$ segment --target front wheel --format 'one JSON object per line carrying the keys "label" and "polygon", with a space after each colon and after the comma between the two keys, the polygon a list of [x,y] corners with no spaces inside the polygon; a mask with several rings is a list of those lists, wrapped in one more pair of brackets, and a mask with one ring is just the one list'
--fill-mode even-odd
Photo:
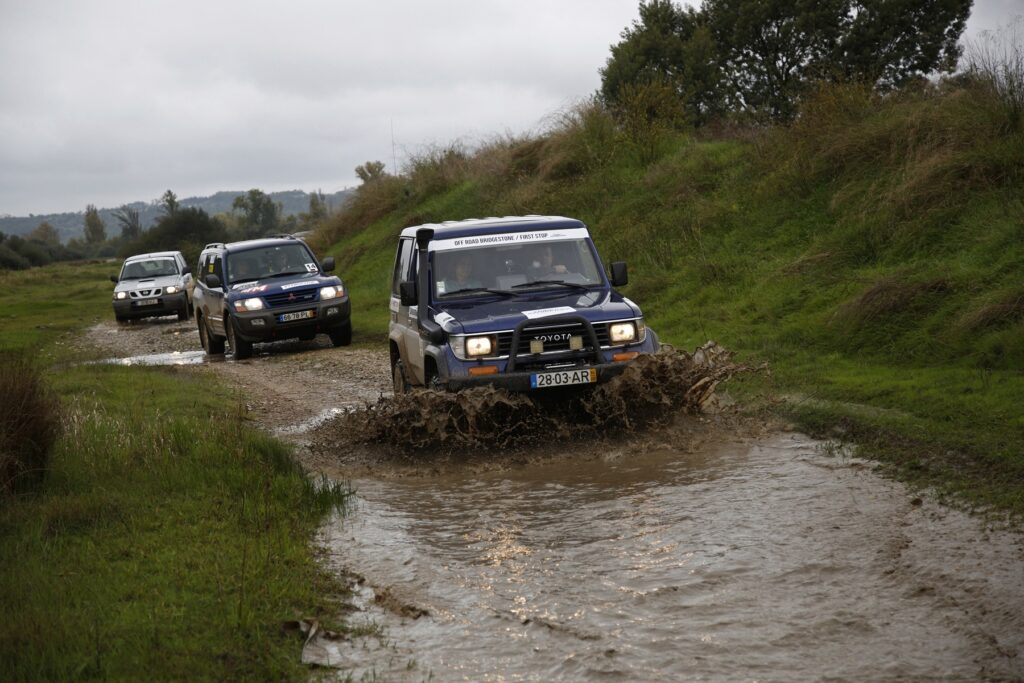
{"label": "front wheel", "polygon": [[224,353],[224,338],[214,334],[210,331],[203,316],[199,313],[196,317],[201,344],[207,355],[220,355]]}
{"label": "front wheel", "polygon": [[329,336],[334,347],[345,346],[349,345],[351,343],[352,335],[352,327],[350,322],[344,326],[335,330],[329,331]]}
{"label": "front wheel", "polygon": [[253,353],[253,343],[240,338],[235,327],[235,322],[228,317],[225,327],[228,334],[228,342],[236,360],[243,360],[251,357]]}
{"label": "front wheel", "polygon": [[185,307],[184,307],[178,311],[178,321],[185,321],[189,319],[189,313],[188,304],[186,303]]}
{"label": "front wheel", "polygon": [[401,395],[406,393],[410,390],[410,386],[406,379],[404,371],[404,366],[401,359],[396,359],[393,364],[392,375],[393,373],[393,391],[395,396]]}

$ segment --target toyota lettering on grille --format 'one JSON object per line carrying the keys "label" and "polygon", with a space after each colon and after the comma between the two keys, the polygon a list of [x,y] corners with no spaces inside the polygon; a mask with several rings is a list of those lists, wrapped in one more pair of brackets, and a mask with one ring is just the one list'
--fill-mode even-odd
{"label": "toyota lettering on grille", "polygon": [[571,334],[567,332],[563,333],[557,333],[534,336],[533,339],[539,341],[546,343],[569,340],[571,338]]}

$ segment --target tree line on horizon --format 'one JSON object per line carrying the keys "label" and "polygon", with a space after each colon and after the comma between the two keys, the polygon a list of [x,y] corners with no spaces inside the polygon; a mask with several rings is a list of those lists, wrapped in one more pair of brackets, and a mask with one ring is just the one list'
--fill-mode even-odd
{"label": "tree line on horizon", "polygon": [[53,262],[97,258],[125,257],[138,253],[172,250],[182,251],[190,263],[196,258],[204,245],[210,242],[250,239],[269,235],[313,230],[330,215],[332,208],[321,191],[310,193],[308,210],[297,215],[285,215],[282,204],[260,189],[254,188],[234,198],[231,211],[211,215],[202,208],[182,206],[175,193],[169,188],[158,201],[160,215],[149,229],[143,227],[138,208],[131,205],[123,205],[112,212],[114,225],[108,226],[95,205],[89,204],[84,212],[82,238],[73,238],[62,245],[59,233],[52,224],[45,220],[25,236],[0,234],[0,270],[20,270]]}

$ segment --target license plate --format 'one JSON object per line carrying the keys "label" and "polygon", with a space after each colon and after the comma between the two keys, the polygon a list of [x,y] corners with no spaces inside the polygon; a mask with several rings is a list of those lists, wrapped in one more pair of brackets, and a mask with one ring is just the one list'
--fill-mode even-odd
{"label": "license plate", "polygon": [[597,370],[592,368],[590,369],[585,369],[535,373],[531,375],[531,388],[535,389],[542,388],[594,383],[597,378]]}
{"label": "license plate", "polygon": [[281,314],[276,317],[279,322],[286,322],[314,318],[316,314],[315,310],[308,310],[304,311],[294,312]]}
{"label": "license plate", "polygon": [[159,300],[156,298],[151,298],[149,299],[141,299],[136,302],[136,306],[147,306],[159,304]]}

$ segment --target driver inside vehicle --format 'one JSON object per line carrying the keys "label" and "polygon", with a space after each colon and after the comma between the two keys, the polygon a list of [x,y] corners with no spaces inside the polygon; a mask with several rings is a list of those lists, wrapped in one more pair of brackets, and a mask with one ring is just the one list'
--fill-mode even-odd
{"label": "driver inside vehicle", "polygon": [[256,270],[250,259],[246,258],[238,259],[238,262],[233,264],[233,281],[251,280],[256,278]]}
{"label": "driver inside vehicle", "polygon": [[474,264],[471,255],[463,253],[456,256],[454,263],[449,266],[449,272],[439,287],[441,293],[452,293],[460,290],[480,288],[483,286],[481,281],[473,276]]}
{"label": "driver inside vehicle", "polygon": [[531,272],[535,278],[542,278],[554,275],[568,273],[568,269],[564,264],[556,263],[554,252],[550,245],[542,245],[536,257],[531,264]]}

